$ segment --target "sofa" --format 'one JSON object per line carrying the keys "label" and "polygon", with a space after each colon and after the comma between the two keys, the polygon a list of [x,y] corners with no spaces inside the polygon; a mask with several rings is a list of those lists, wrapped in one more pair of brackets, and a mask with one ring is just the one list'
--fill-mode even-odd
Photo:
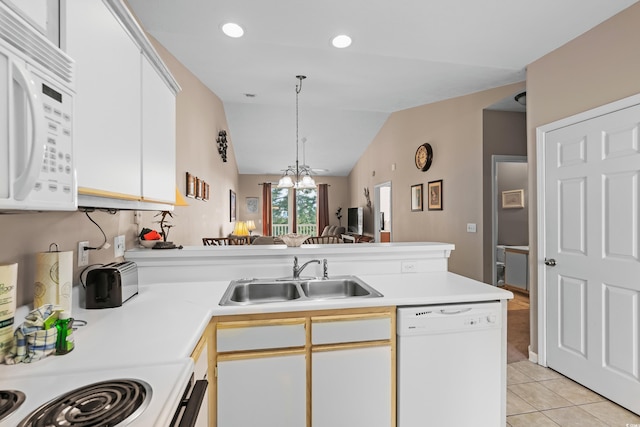
{"label": "sofa", "polygon": [[346,230],[345,227],[332,225],[329,225],[325,227],[320,236],[336,236],[341,237],[341,235],[345,233]]}

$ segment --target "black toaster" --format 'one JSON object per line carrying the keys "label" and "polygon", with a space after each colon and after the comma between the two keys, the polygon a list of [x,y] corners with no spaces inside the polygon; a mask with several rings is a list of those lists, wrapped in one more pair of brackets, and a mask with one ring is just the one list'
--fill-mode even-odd
{"label": "black toaster", "polygon": [[89,271],[86,278],[86,309],[112,308],[121,306],[126,301],[138,293],[138,277],[137,266],[134,262],[128,261],[111,263]]}

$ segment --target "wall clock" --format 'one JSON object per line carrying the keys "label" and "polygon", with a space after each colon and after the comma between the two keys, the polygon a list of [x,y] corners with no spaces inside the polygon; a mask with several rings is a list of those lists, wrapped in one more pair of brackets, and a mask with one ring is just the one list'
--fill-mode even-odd
{"label": "wall clock", "polygon": [[433,157],[433,151],[431,146],[429,143],[425,143],[420,145],[417,150],[415,154],[415,161],[416,167],[422,171],[427,171],[430,167],[432,163]]}

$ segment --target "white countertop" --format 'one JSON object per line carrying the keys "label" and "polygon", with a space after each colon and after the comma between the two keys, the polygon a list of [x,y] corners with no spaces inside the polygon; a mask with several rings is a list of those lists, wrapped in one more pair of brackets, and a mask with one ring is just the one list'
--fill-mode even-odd
{"label": "white countertop", "polygon": [[[72,317],[88,321],[88,325],[80,328],[75,332],[76,349],[64,356],[51,356],[41,361],[30,364],[0,365],[0,377],[36,375],[68,371],[110,367],[110,366],[172,362],[189,356],[212,316],[361,307],[442,304],[508,299],[514,297],[511,292],[448,272],[410,274],[358,275],[361,279],[383,294],[382,298],[359,298],[324,300],[295,301],[239,306],[218,306],[219,302],[230,281],[219,281],[177,284],[156,284],[141,286],[138,294],[118,308],[91,310],[75,307]],[[23,306],[15,323],[20,324],[28,310]]]}
{"label": "white countertop", "polygon": [[[298,311],[375,306],[403,306],[502,300],[513,298],[513,293],[448,272],[431,272],[429,273],[357,275],[363,280],[383,294],[381,298],[359,298],[273,303],[242,306],[218,306],[219,302],[230,281],[153,284],[140,286],[138,294],[118,308],[93,310],[79,308],[77,297],[72,315],[76,319],[86,320],[88,325],[79,328],[75,333],[76,348],[65,356],[50,356],[43,360],[30,364],[0,365],[0,378],[34,377],[73,372],[110,369],[117,370],[118,366],[147,365],[176,362],[188,358],[212,316]],[[28,311],[29,307],[21,307],[16,316],[16,325],[20,325]]]}

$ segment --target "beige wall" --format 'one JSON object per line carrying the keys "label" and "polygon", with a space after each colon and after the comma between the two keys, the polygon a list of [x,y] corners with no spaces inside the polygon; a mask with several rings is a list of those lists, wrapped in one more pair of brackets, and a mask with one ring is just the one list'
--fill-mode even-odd
{"label": "beige wall", "polygon": [[[457,246],[450,259],[450,271],[479,280],[483,280],[483,184],[481,179],[483,171],[483,109],[504,98],[524,88],[524,83],[518,83],[393,113],[357,163],[349,176],[351,206],[365,206],[364,187],[368,188],[373,202],[373,186],[386,181],[392,181],[392,228],[394,241],[436,241],[453,243]],[[410,186],[422,183],[426,192],[427,182],[443,179],[443,211],[428,211],[426,205],[423,212],[410,212]],[[421,172],[415,166],[414,157],[417,146],[428,141],[433,147],[433,163],[428,172]],[[466,233],[466,223],[477,223],[477,233]]]}
{"label": "beige wall", "polygon": [[[277,183],[280,177],[275,175],[247,175],[239,175],[238,199],[238,214],[240,220],[254,220],[256,224],[256,230],[254,234],[262,234],[262,187],[260,184],[266,182]],[[317,176],[314,178],[317,184],[328,184],[330,225],[339,225],[335,213],[338,207],[342,207],[343,217],[341,222],[346,228],[346,210],[349,200],[348,192],[347,177]],[[257,213],[249,214],[246,208],[246,197],[259,197],[259,209]]]}
{"label": "beige wall", "polygon": [[537,351],[537,259],[536,146],[536,127],[633,95],[640,93],[640,53],[639,49],[640,33],[640,2],[627,9],[558,49],[541,58],[528,66],[527,73],[527,116],[530,193],[529,199],[530,241],[530,265],[532,328],[532,350]]}
{"label": "beige wall", "polygon": [[[176,208],[169,240],[182,245],[200,245],[202,235],[229,233],[233,227],[228,218],[229,204],[229,189],[237,189],[238,173],[232,145],[228,146],[228,163],[222,163],[215,142],[219,129],[227,129],[226,119],[221,101],[161,46],[153,40],[155,46],[182,88],[177,98],[177,137],[176,184],[184,195],[185,181],[185,171],[201,177],[211,185],[211,199],[207,202],[189,199],[190,206]],[[78,241],[88,240],[93,247],[103,243],[102,233],[80,212],[59,212],[53,213],[0,214],[0,264],[19,262],[18,293],[17,301],[19,305],[32,303],[36,253],[48,250],[49,244],[55,242],[62,251],[76,251]],[[114,236],[122,234],[126,235],[127,249],[134,246],[139,227],[133,224],[133,212],[123,211],[113,214],[97,211],[90,215],[104,230],[108,240],[112,245]],[[114,261],[113,247],[105,250],[90,252],[90,263],[105,263]],[[154,215],[158,212],[143,212],[142,226],[156,228]],[[77,267],[74,254],[75,285],[80,271]]]}

